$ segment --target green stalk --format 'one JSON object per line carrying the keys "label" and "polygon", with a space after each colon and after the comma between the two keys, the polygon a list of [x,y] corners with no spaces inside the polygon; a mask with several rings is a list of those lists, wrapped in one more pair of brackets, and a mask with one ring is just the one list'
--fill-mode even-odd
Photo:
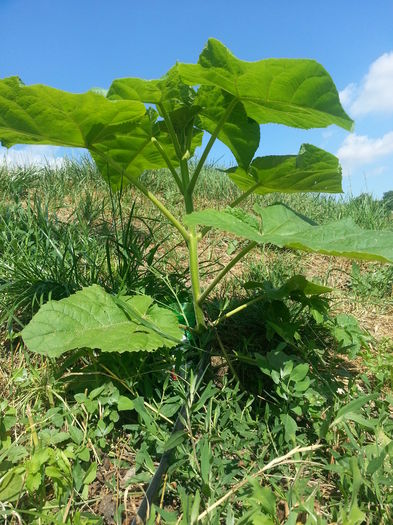
{"label": "green stalk", "polygon": [[168,131],[170,135],[178,158],[181,159],[183,155],[182,154],[181,148],[176,132],[174,128],[171,120],[168,113],[165,108],[162,104],[156,104],[159,109],[161,113],[168,128]]}
{"label": "green stalk", "polygon": [[155,137],[152,137],[151,141],[159,152],[163,158],[173,176],[180,191],[183,193],[183,185],[172,163],[164,150],[161,145]]}
{"label": "green stalk", "polygon": [[189,185],[189,172],[187,160],[183,159],[180,161],[181,173],[182,173],[183,187],[186,190],[183,192],[186,213],[188,214],[193,212],[194,208],[193,203],[192,193],[188,192],[187,189]]}
{"label": "green stalk", "polygon": [[134,180],[133,185],[137,187],[164,215],[180,233],[186,242],[188,242],[190,238],[190,234],[180,222],[174,216],[158,198],[151,192],[138,180]]}
{"label": "green stalk", "polygon": [[209,294],[231,269],[250,251],[258,244],[256,242],[252,241],[245,246],[217,275],[214,279],[210,284],[199,297],[199,305],[201,305]]}
{"label": "green stalk", "polygon": [[217,138],[219,133],[227,120],[230,114],[238,102],[238,101],[235,97],[228,106],[225,112],[219,121],[205,148],[194,172],[188,188],[188,193],[192,194],[199,175],[201,170],[214,143]]}
{"label": "green stalk", "polygon": [[248,307],[261,301],[265,298],[263,295],[255,298],[243,304],[238,307],[219,317],[213,322],[213,326],[216,326],[224,320],[242,311]]}
{"label": "green stalk", "polygon": [[201,291],[200,290],[200,278],[199,274],[198,251],[198,238],[194,227],[192,228],[189,234],[188,246],[189,252],[189,266],[190,270],[191,284],[193,299],[193,303],[196,321],[195,331],[199,332],[206,328],[206,325],[204,315],[199,303]]}
{"label": "green stalk", "polygon": [[248,197],[251,194],[260,186],[260,183],[257,183],[254,185],[245,192],[243,193],[236,199],[231,203],[228,206],[232,208],[235,207]]}
{"label": "green stalk", "polygon": [[[181,224],[158,198],[149,190],[137,179],[133,179],[131,183],[137,188],[155,205],[180,233],[186,242],[188,242],[189,234],[185,227]],[[123,175],[124,170],[115,162],[108,158],[100,152],[92,148],[89,149],[98,155],[99,155],[112,167],[119,173]]]}

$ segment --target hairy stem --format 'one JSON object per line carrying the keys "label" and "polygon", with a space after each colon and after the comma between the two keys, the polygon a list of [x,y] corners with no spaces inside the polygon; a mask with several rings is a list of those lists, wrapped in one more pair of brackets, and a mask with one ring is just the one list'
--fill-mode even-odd
{"label": "hairy stem", "polygon": [[217,275],[207,288],[204,291],[200,296],[199,301],[200,306],[205,300],[210,293],[216,286],[235,265],[250,251],[258,244],[256,242],[252,241],[245,246]]}
{"label": "hairy stem", "polygon": [[183,193],[186,213],[188,214],[193,212],[194,208],[193,203],[193,196],[191,191],[191,193],[187,191],[189,184],[189,172],[188,163],[186,159],[182,159],[180,163],[181,170],[183,183],[185,190]]}

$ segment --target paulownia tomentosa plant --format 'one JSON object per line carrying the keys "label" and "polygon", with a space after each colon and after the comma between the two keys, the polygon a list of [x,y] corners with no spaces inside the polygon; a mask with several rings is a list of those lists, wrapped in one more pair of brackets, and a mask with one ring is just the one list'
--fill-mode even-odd
{"label": "paulownia tomentosa plant", "polygon": [[[254,208],[255,214],[248,214],[236,207],[252,193],[264,195],[273,192],[313,192],[342,193],[340,164],[335,156],[310,144],[303,144],[297,155],[253,157],[260,143],[260,124],[275,123],[305,129],[338,125],[350,131],[353,123],[341,106],[335,85],[326,70],[315,61],[303,59],[266,59],[254,62],[239,61],[220,41],[209,39],[196,64],[177,63],[159,80],[128,78],[115,80],[107,91],[93,90],[83,94],[73,94],[42,85],[25,86],[16,76],[0,80],[0,141],[6,148],[16,144],[40,144],[87,148],[103,176],[114,190],[131,184],[156,206],[183,238],[189,252],[189,267],[197,333],[206,329],[204,302],[227,272],[252,249],[268,243],[276,246],[351,258],[393,262],[393,234],[388,232],[363,231],[350,219],[319,226],[282,204]],[[22,333],[26,343],[32,351],[54,356],[77,347],[100,348],[104,351],[150,351],[161,346],[175,346],[183,335],[172,312],[156,305],[146,296],[115,298],[93,285],[60,302],[51,301],[43,306]],[[214,143],[218,139],[228,147],[237,161],[237,166],[227,170],[227,175],[244,192],[232,205],[223,210],[209,209],[194,211],[193,193],[202,169]],[[211,227],[249,241],[208,286],[202,287],[198,267],[198,243]],[[181,219],[175,217],[165,204],[141,182],[140,175],[146,170],[164,167],[169,169],[184,200],[185,216]],[[197,162],[190,162],[206,131],[210,137]]]}
{"label": "paulownia tomentosa plant", "polygon": [[[334,124],[350,131],[353,123],[341,106],[335,84],[323,67],[313,60],[293,59],[268,59],[252,62],[239,60],[219,41],[210,38],[196,64],[178,63],[159,80],[128,78],[115,80],[107,92],[95,90],[82,94],[73,94],[42,85],[24,86],[17,77],[0,80],[0,142],[7,147],[17,144],[39,144],[87,148],[102,175],[115,190],[131,184],[154,204],[183,238],[188,250],[192,297],[196,323],[194,330],[197,334],[207,330],[204,309],[205,301],[225,275],[251,250],[267,243],[280,247],[358,259],[393,262],[393,232],[362,231],[352,220],[344,220],[325,225],[318,225],[282,204],[254,208],[255,214],[248,214],[237,206],[251,194],[309,192],[342,193],[340,165],[336,156],[309,144],[303,144],[297,155],[254,157],[260,142],[260,124],[275,123],[304,129],[325,127]],[[97,286],[92,286],[58,302],[48,301],[21,333],[30,350],[53,357],[76,348],[99,348],[103,351],[151,351],[163,346],[171,347],[179,343],[183,335],[174,312],[157,305],[147,296],[114,297]],[[222,210],[210,209],[194,211],[193,193],[205,162],[216,140],[221,140],[230,150],[238,164],[226,173],[243,192],[232,205]],[[198,244],[211,227],[249,241],[206,287],[201,284],[198,261]],[[185,216],[181,219],[175,217],[168,207],[141,182],[140,177],[144,170],[168,168],[184,201]],[[299,291],[306,295],[317,295],[329,290],[296,275],[274,294]],[[143,519],[168,459],[165,453],[138,514]],[[206,131],[210,136],[198,160],[190,162]]]}

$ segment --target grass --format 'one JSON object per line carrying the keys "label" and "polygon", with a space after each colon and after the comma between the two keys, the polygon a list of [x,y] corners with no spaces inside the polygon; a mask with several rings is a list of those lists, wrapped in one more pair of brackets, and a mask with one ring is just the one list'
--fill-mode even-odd
{"label": "grass", "polygon": [[[55,361],[29,353],[17,334],[43,301],[64,297],[89,284],[98,283],[113,292],[145,292],[177,310],[186,309],[190,293],[184,252],[177,236],[170,233],[164,220],[128,188],[120,198],[110,193],[87,158],[80,163],[70,161],[56,168],[22,168],[0,171],[0,314],[2,339],[0,358],[0,515],[5,523],[48,524],[89,524],[130,523],[163,451],[172,450],[171,465],[151,514],[150,523],[269,524],[387,524],[393,521],[393,454],[392,267],[296,254],[271,248],[250,256],[234,270],[208,305],[208,313],[228,310],[225,290],[231,290],[232,305],[253,292],[245,290],[242,283],[253,280],[280,286],[286,279],[299,272],[334,287],[330,300],[316,299],[304,303],[301,297],[259,301],[247,313],[225,321],[205,344],[211,353],[209,366],[197,391],[195,372],[200,351],[192,339],[173,351],[116,355],[80,350]],[[289,205],[320,222],[349,217],[368,229],[393,229],[391,211],[369,195],[353,198],[294,194],[283,199]],[[221,203],[229,203],[239,195],[225,174],[210,166],[205,170],[197,188],[198,205],[209,207],[219,195]],[[222,265],[241,244],[235,239],[223,240],[211,231],[203,247],[203,271],[206,281],[218,267],[212,263],[218,254]],[[171,179],[164,170],[144,174],[146,184],[179,212]],[[188,400],[184,417],[186,430],[171,436],[174,420],[184,400]],[[266,205],[279,197],[252,196],[247,208],[257,201]]]}

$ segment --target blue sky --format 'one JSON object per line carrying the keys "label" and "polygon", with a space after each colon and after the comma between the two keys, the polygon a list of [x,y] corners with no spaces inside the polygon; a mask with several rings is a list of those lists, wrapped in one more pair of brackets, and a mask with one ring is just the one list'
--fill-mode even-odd
{"label": "blue sky", "polygon": [[[195,62],[208,37],[218,38],[237,56],[245,60],[256,60],[269,57],[312,58],[322,63],[332,76],[340,93],[344,107],[355,120],[355,131],[351,135],[337,127],[306,131],[270,125],[262,127],[261,147],[257,154],[284,154],[297,152],[302,142],[310,142],[339,156],[344,169],[344,188],[355,194],[368,191],[379,197],[386,191],[393,189],[393,2],[386,0],[371,1],[337,0],[322,1],[222,0],[199,1],[157,0],[144,1],[58,0],[0,0],[1,53],[0,58],[0,78],[18,74],[26,84],[40,83],[75,92],[82,92],[94,87],[108,87],[114,78],[129,76],[156,78],[162,76],[176,61]],[[40,161],[57,157],[59,163],[65,152],[59,148],[37,147],[14,147],[7,154],[9,160]],[[233,159],[219,144],[213,152],[213,160],[229,166]]]}

